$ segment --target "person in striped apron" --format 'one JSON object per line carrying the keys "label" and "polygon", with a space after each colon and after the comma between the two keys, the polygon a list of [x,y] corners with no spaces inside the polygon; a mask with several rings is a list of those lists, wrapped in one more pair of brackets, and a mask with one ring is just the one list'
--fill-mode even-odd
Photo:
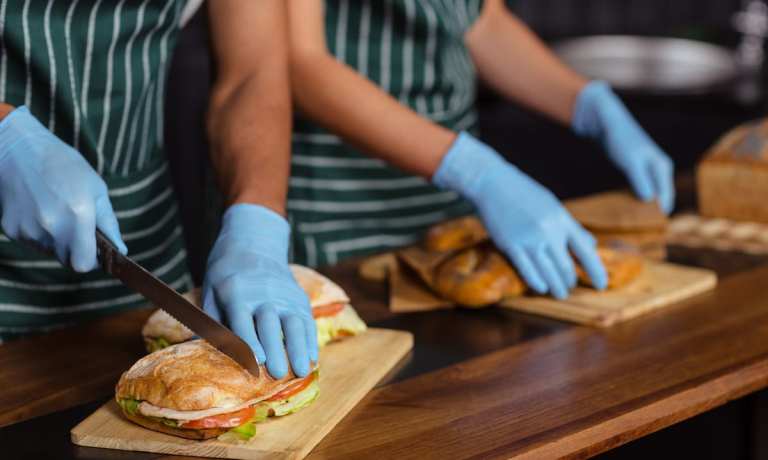
{"label": "person in striped apron", "polygon": [[[0,0],[0,199],[3,235],[0,239],[0,338],[5,340],[58,327],[144,304],[144,299],[98,269],[95,230],[100,229],[120,249],[177,290],[190,289],[181,230],[163,148],[163,104],[167,70],[186,0]],[[208,128],[212,146],[212,159],[229,204],[204,282],[205,310],[243,337],[276,378],[287,373],[286,348],[294,371],[303,376],[309,371],[309,359],[317,360],[316,334],[308,300],[291,275],[288,265],[289,224],[284,217],[290,149],[290,95],[288,79],[286,9],[282,0],[251,1],[217,0],[208,6],[219,72],[209,107]],[[54,251],[56,259],[20,243],[24,239]]]}
{"label": "person in striped apron", "polygon": [[534,290],[564,298],[576,281],[572,253],[579,259],[597,286],[606,286],[606,273],[595,251],[595,239],[576,223],[554,196],[475,137],[478,122],[475,107],[476,80],[478,76],[503,95],[571,126],[577,133],[602,142],[609,157],[626,174],[638,195],[645,200],[658,199],[664,210],[670,212],[674,200],[673,163],[643,131],[605,82],[589,82],[561,64],[530,30],[511,14],[503,0],[291,0],[291,69],[296,115],[288,209],[294,227],[293,258],[308,265],[333,264],[340,260],[413,243],[428,226],[451,217],[477,211],[494,239]]}

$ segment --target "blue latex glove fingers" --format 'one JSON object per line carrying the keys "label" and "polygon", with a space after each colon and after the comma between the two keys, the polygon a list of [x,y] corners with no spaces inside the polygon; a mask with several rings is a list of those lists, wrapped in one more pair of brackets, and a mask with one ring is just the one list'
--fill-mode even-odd
{"label": "blue latex glove fingers", "polygon": [[585,271],[592,281],[593,285],[599,290],[603,290],[607,288],[608,280],[608,276],[605,268],[596,250],[596,242],[593,236],[581,228],[577,228],[573,233],[569,241],[569,247],[579,261]]}
{"label": "blue latex glove fingers", "polygon": [[634,161],[631,165],[625,168],[625,173],[630,184],[637,197],[644,201],[648,202],[654,200],[657,196],[656,189],[651,169],[646,163],[641,161],[638,158],[638,161]]}
{"label": "blue latex glove fingers", "polygon": [[256,315],[256,327],[258,332],[258,336],[264,348],[267,368],[270,374],[277,379],[284,377],[287,373],[288,369],[288,364],[286,360],[285,351],[283,344],[282,330],[279,316],[269,304],[260,308]]}
{"label": "blue latex glove fingers", "polygon": [[303,319],[297,315],[289,315],[282,318],[281,322],[285,337],[285,342],[288,359],[295,374],[300,377],[308,375],[310,368],[309,348],[307,342],[307,336]]}
{"label": "blue latex glove fingers", "polygon": [[77,210],[75,215],[71,218],[70,233],[69,237],[59,239],[59,244],[69,242],[70,264],[75,271],[82,273],[88,272],[94,269],[98,266],[95,233],[95,211],[93,207],[93,203],[89,201],[84,201],[81,207]]}
{"label": "blue latex glove fingers", "polygon": [[531,251],[531,258],[537,266],[538,270],[546,281],[548,285],[548,292],[558,299],[565,299],[568,295],[568,289],[565,282],[560,273],[553,260],[546,249]]}
{"label": "blue latex glove fingers", "polygon": [[104,182],[79,153],[56,137],[32,115],[26,107],[19,107],[6,116],[0,123],[0,204],[3,210],[3,227],[9,237],[30,240],[45,248],[53,251],[61,262],[79,272],[89,271],[97,267],[95,230],[97,222],[104,222],[106,229],[119,249],[125,250]]}
{"label": "blue latex glove fingers", "polygon": [[527,285],[537,293],[542,295],[548,293],[548,285],[536,266],[526,252],[521,247],[513,246],[503,251],[512,262],[520,274]]}
{"label": "blue latex glove fingers", "polygon": [[675,200],[674,175],[674,164],[667,157],[662,157],[652,163],[650,167],[651,171],[651,175],[659,198],[659,203],[662,209],[666,214],[670,214],[674,208]]}
{"label": "blue latex glove fingers", "polygon": [[306,337],[305,337],[307,348],[309,351],[309,358],[312,362],[317,363],[319,358],[319,347],[317,337],[317,333],[316,324],[313,318],[304,318],[304,328]]}
{"label": "blue latex glove fingers", "polygon": [[[257,205],[237,204],[229,208],[224,216],[222,228],[210,255],[203,290],[206,311],[218,320],[223,319],[239,335],[254,346],[254,350],[266,363],[268,372],[275,378],[281,378],[288,373],[287,353],[295,375],[307,375],[311,369],[309,359],[317,356],[317,338],[308,297],[295,280],[288,264],[288,249],[290,237],[290,226],[283,217],[271,210]],[[210,301],[210,291],[215,292],[214,301]],[[261,353],[255,343],[263,347]],[[257,339],[253,338],[254,326]]]}
{"label": "blue latex glove fingers", "polygon": [[674,206],[674,183],[673,179],[674,167],[672,161],[640,126],[618,97],[605,82],[593,81],[582,90],[577,99],[573,117],[573,129],[577,134],[597,140],[601,142],[608,156],[617,167],[624,172],[637,196],[644,201],[658,200],[661,208],[667,213],[671,212]]}
{"label": "blue latex glove fingers", "polygon": [[117,219],[107,194],[105,193],[97,198],[96,203],[96,227],[103,232],[118,249],[121,254],[127,255],[128,249],[122,238]]}
{"label": "blue latex glove fingers", "polygon": [[[222,318],[220,312],[219,306],[216,304],[215,297],[213,290],[208,287],[204,285],[202,292],[203,292],[203,310],[210,316],[218,322],[223,323]],[[258,361],[262,363],[265,361],[263,360]]]}
{"label": "blue latex glove fingers", "polygon": [[559,271],[569,290],[572,289],[576,286],[577,280],[577,276],[573,260],[568,252],[566,245],[561,245],[557,248],[553,247],[549,249],[549,254]]}

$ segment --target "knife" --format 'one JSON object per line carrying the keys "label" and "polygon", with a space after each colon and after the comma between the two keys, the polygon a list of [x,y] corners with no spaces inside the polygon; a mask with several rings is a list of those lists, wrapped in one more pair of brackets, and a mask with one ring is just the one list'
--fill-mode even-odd
{"label": "knife", "polygon": [[207,341],[216,348],[230,357],[253,375],[258,377],[260,373],[259,366],[251,349],[242,339],[227,328],[209,316],[201,309],[190,302],[169,286],[128,257],[122,255],[119,251],[101,231],[97,230],[96,235],[99,262],[104,270],[109,274],[120,280],[124,284],[142,295],[155,305],[160,307],[199,336]]}

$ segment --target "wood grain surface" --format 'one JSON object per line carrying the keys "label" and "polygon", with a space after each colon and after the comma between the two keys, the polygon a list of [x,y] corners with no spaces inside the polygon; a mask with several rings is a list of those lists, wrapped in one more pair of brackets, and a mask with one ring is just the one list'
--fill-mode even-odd
{"label": "wood grain surface", "polygon": [[[324,271],[346,289],[362,317],[374,326],[408,330],[415,333],[414,353],[389,376],[396,381],[371,391],[312,451],[310,458],[506,458],[518,455],[582,458],[608,450],[708,410],[727,401],[768,386],[768,299],[765,295],[768,268],[753,260],[733,264],[722,254],[700,256],[680,250],[673,251],[678,260],[725,269],[718,287],[708,293],[606,330],[581,327],[502,309],[475,311],[456,309],[404,315],[393,314],[386,306],[386,284],[361,281],[352,262]],[[148,311],[134,311],[66,330],[0,346],[0,416],[5,424],[38,416],[19,425],[35,435],[2,437],[8,458],[34,458],[42,450],[29,443],[45,434],[45,439],[62,443],[59,459],[112,458],[123,460],[154,460],[165,456],[79,447],[66,451],[70,428],[88,413],[69,418],[46,414],[78,406],[110,397],[117,377],[143,353],[139,331]]]}
{"label": "wood grain surface", "polygon": [[700,294],[714,288],[717,282],[717,275],[709,270],[693,268],[672,264],[647,261],[642,273],[631,283],[621,288],[602,292],[583,287],[577,287],[566,300],[559,300],[546,296],[523,296],[503,301],[502,306],[527,312],[592,326],[607,327],[671,305],[675,303]]}
{"label": "wood grain surface", "polygon": [[561,458],[582,458],[594,455],[693,416],[768,385],[768,302],[763,287],[768,280],[768,267],[728,278],[715,290],[666,310],[605,330],[576,327],[373,391],[313,452],[311,458]]}
{"label": "wood grain surface", "polygon": [[71,431],[72,440],[76,445],[114,449],[234,459],[300,459],[305,457],[312,449],[403,357],[413,347],[413,336],[408,332],[372,328],[361,335],[339,343],[330,344],[321,351],[320,362],[320,397],[310,406],[294,415],[271,419],[257,426],[257,434],[251,443],[238,444],[224,443],[214,439],[203,442],[185,439],[148,430],[132,423],[123,417],[116,403],[112,399]]}

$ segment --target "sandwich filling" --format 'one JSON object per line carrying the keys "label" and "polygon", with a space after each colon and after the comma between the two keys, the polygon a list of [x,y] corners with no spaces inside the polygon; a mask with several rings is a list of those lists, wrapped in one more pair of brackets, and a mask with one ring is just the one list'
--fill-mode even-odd
{"label": "sandwich filling", "polygon": [[223,408],[215,408],[199,411],[181,411],[157,407],[149,402],[130,398],[117,398],[118,403],[124,412],[130,415],[146,418],[170,427],[186,430],[204,430],[217,429],[226,430],[219,438],[223,440],[247,441],[256,434],[256,424],[263,422],[270,416],[281,416],[295,412],[307,406],[319,396],[318,370],[305,378],[290,384],[269,397],[256,399],[235,407]]}
{"label": "sandwich filling", "polygon": [[330,342],[341,339],[345,337],[358,335],[367,329],[366,325],[353,308],[347,303],[338,302],[323,306],[313,307],[312,311],[316,324],[318,339],[318,344],[321,348]]}

